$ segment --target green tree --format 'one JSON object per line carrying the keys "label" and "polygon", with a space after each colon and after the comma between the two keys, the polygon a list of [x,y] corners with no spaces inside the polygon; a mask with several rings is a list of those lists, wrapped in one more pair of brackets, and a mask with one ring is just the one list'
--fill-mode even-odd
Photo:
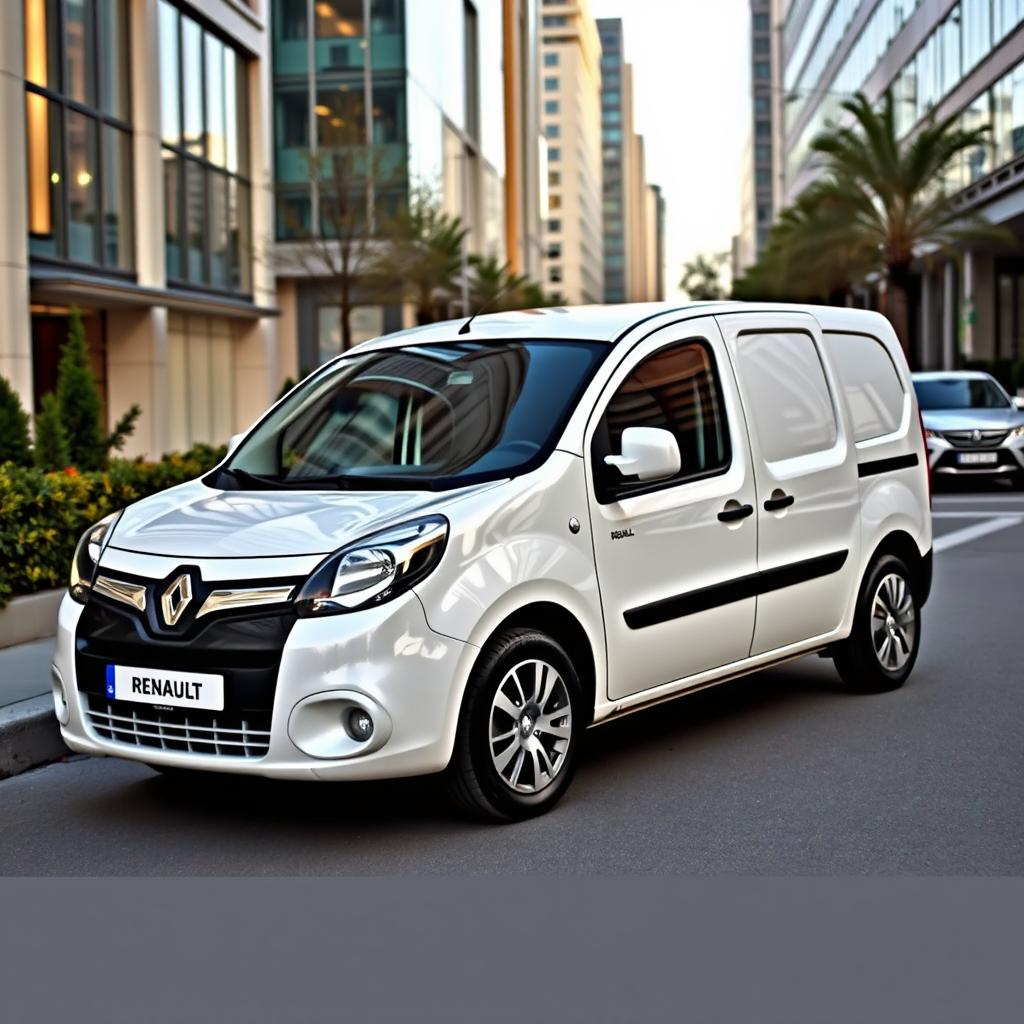
{"label": "green tree", "polygon": [[818,181],[787,222],[774,229],[767,251],[739,292],[752,282],[769,281],[788,297],[802,297],[809,287],[820,293],[839,290],[873,272],[886,282],[885,312],[905,349],[909,340],[909,286],[913,261],[929,250],[942,250],[955,257],[957,244],[986,241],[1010,241],[1010,235],[976,215],[965,215],[956,204],[948,184],[952,168],[965,152],[988,143],[988,126],[963,130],[954,116],[940,121],[930,117],[909,139],[901,140],[897,132],[893,96],[888,92],[877,109],[861,93],[841,105],[850,123],[831,126],[814,140],[811,147],[823,161]]}
{"label": "green tree", "polygon": [[728,257],[727,254],[699,254],[684,265],[682,277],[679,286],[692,301],[712,301],[724,299],[727,293],[721,279],[722,272]]}
{"label": "green tree", "polygon": [[33,451],[34,462],[39,469],[46,471],[58,471],[71,465],[68,440],[63,424],[57,396],[49,392],[42,400],[40,414],[36,417],[35,432],[35,443]]}
{"label": "green tree", "polygon": [[441,318],[443,308],[459,289],[462,271],[463,247],[467,232],[460,219],[444,212],[434,189],[423,185],[411,188],[408,205],[389,219],[385,229],[386,243],[380,247],[373,264],[373,276],[379,293],[415,304],[418,325],[429,323]]}
{"label": "green tree", "polygon": [[527,306],[527,287],[530,282],[525,276],[512,273],[508,262],[501,262],[497,257],[473,255],[469,261],[469,290],[471,309],[488,312],[521,309]]}
{"label": "green tree", "polygon": [[31,457],[29,445],[29,418],[22,406],[18,395],[11,384],[4,378],[0,376],[0,464],[11,462],[21,466],[31,465]]}
{"label": "green tree", "polygon": [[68,463],[81,470],[100,470],[106,466],[110,450],[122,448],[126,439],[132,432],[142,409],[134,403],[115,425],[114,430],[108,435],[104,433],[102,402],[91,367],[87,340],[84,325],[78,308],[72,308],[69,319],[69,336],[62,349],[58,367],[58,378],[56,400],[68,450]]}

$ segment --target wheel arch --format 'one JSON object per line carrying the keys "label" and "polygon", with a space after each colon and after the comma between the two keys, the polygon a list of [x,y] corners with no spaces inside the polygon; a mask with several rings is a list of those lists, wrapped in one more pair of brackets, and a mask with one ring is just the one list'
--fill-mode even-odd
{"label": "wheel arch", "polygon": [[546,634],[562,646],[578,674],[583,691],[585,724],[590,725],[593,720],[596,703],[597,677],[597,666],[594,649],[587,631],[581,621],[570,610],[559,604],[540,600],[526,604],[505,616],[491,631],[474,660],[474,667],[487,643],[501,632],[510,628],[532,628]]}
{"label": "wheel arch", "polygon": [[878,559],[884,555],[891,554],[901,559],[914,575],[919,606],[923,606],[929,597],[932,583],[932,568],[933,554],[931,549],[922,554],[918,544],[911,534],[902,529],[893,529],[884,535],[875,547],[866,561],[861,586]]}

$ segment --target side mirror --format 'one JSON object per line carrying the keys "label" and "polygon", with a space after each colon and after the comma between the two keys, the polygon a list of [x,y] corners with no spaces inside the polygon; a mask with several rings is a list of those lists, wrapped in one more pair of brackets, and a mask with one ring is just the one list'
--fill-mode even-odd
{"label": "side mirror", "polygon": [[230,454],[237,448],[245,436],[245,433],[237,433],[230,437],[227,443],[227,453]]}
{"label": "side mirror", "polygon": [[1015,407],[1019,410],[1024,411],[1024,396],[1019,395],[1013,396],[1012,401]]}
{"label": "side mirror", "polygon": [[659,428],[641,427],[631,427],[624,430],[622,436],[622,454],[605,456],[606,464],[617,468],[623,476],[636,476],[642,482],[669,478],[679,472],[681,465],[681,456],[676,438],[670,431]]}

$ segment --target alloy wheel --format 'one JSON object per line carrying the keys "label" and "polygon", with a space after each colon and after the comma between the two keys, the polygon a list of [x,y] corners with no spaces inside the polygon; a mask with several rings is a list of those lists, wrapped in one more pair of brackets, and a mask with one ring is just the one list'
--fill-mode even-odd
{"label": "alloy wheel", "polygon": [[880,581],[872,603],[871,618],[871,629],[873,646],[877,657],[883,668],[891,672],[896,672],[903,668],[913,653],[917,624],[916,610],[911,589],[906,579],[899,574],[889,573]]}
{"label": "alloy wheel", "polygon": [[540,792],[552,783],[564,764],[572,733],[572,713],[568,690],[562,677],[552,665],[542,660],[532,659],[518,664],[508,671],[497,688],[491,706],[489,718],[489,748],[494,766],[502,781],[516,792],[531,794]]}

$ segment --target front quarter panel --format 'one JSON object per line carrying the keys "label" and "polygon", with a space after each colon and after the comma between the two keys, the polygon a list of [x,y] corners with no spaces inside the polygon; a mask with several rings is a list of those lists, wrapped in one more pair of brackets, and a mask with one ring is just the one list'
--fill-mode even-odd
{"label": "front quarter panel", "polygon": [[[542,601],[560,605],[574,615],[588,635],[595,660],[597,693],[604,693],[604,636],[587,507],[584,463],[581,457],[557,450],[540,469],[493,490],[461,501],[450,513],[451,533],[442,565],[417,588],[431,630],[481,648],[504,619],[529,604]],[[578,521],[579,531],[573,534],[569,524],[571,517]]]}

